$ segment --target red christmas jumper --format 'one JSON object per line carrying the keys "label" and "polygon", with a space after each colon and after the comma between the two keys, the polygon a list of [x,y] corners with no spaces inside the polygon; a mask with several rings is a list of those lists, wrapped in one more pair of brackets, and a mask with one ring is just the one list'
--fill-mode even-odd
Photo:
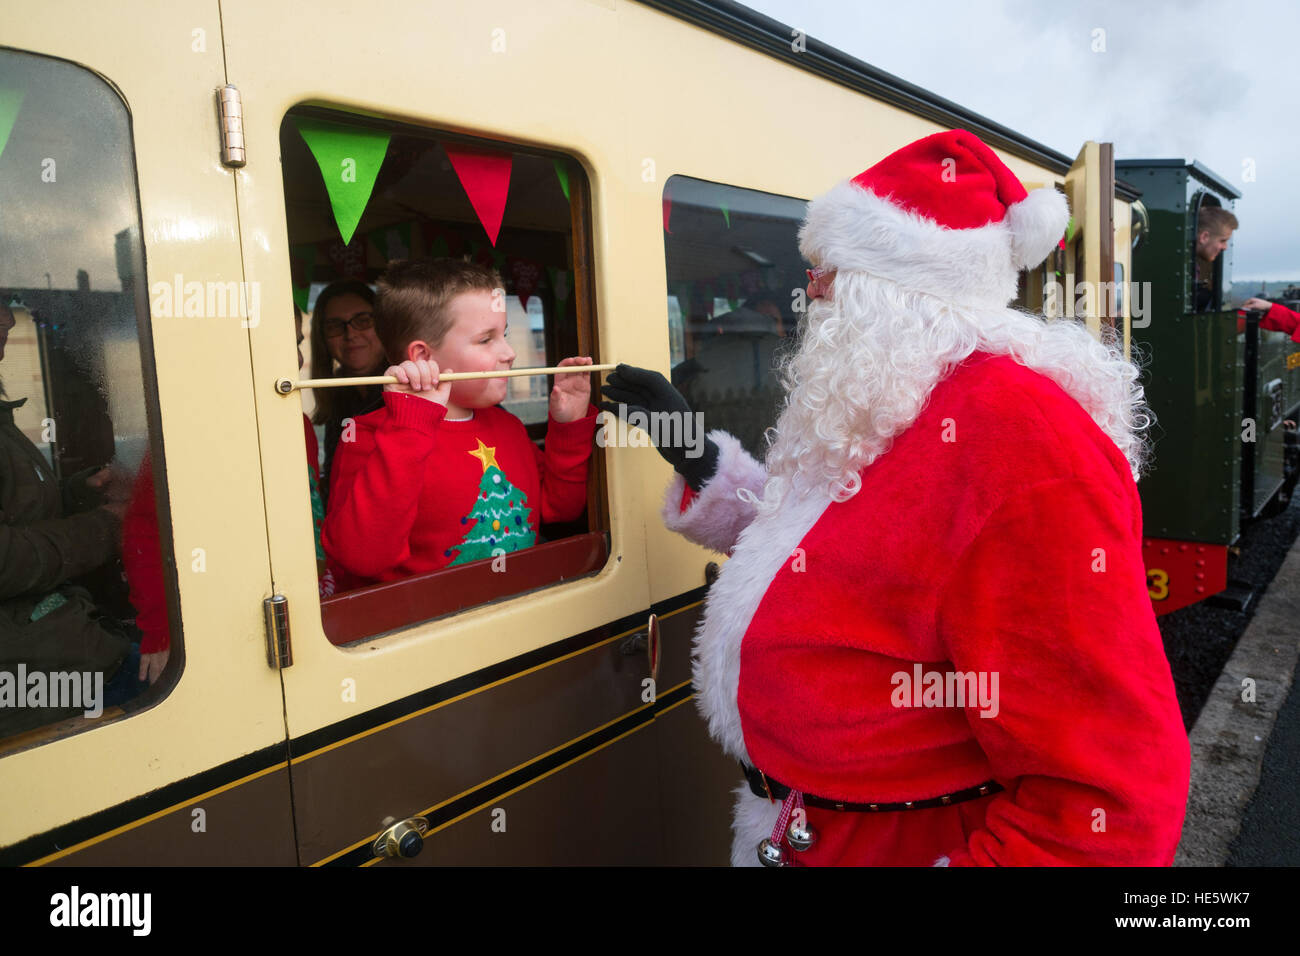
{"label": "red christmas jumper", "polygon": [[534,543],[540,523],[574,520],[581,515],[587,500],[587,473],[597,410],[589,404],[587,416],[572,422],[549,421],[544,453],[533,445],[521,420],[498,406],[474,410],[471,420],[447,421],[445,406],[411,395],[386,391],[385,408],[355,419],[356,432],[353,441],[341,441],[335,454],[329,504],[321,538],[330,560],[364,582],[389,581],[528,547]]}
{"label": "red christmas jumper", "polygon": [[[863,475],[861,492],[841,504],[816,495],[767,519],[735,497],[741,486],[760,495],[765,473],[728,434],[713,432],[723,451],[717,472],[698,494],[686,494],[678,476],[668,490],[663,516],[671,528],[732,556],[711,589],[697,637],[695,687],[714,736],[735,756],[805,793],[856,803],[915,801],[955,792],[994,778],[1007,789],[989,797],[935,809],[873,813],[807,809],[819,841],[796,859],[807,864],[930,865],[947,856],[952,865],[1170,865],[1179,840],[1189,784],[1189,746],[1147,590],[1141,551],[1141,508],[1127,461],[1079,404],[1049,379],[1005,357],[976,353],[936,387],[920,416]],[[992,706],[919,706],[920,687],[903,697],[897,674],[912,677],[919,671],[998,675]],[[737,808],[734,860],[749,863],[779,808],[743,789]]]}

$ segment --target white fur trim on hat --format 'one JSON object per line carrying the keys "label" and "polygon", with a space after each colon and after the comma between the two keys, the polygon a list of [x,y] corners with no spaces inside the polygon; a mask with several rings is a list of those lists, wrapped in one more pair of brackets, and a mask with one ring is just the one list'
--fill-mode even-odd
{"label": "white fur trim on hat", "polygon": [[[1040,247],[1039,262],[1065,229],[1063,196],[1058,203],[1053,189],[1037,190],[1020,203],[1013,205],[1003,221],[978,228],[949,229],[846,181],[810,203],[799,233],[799,251],[810,261],[841,270],[860,271],[892,281],[904,287],[964,305],[1002,307],[1016,296],[1018,271]],[[1048,194],[1046,199],[1033,197],[1038,193]]]}
{"label": "white fur trim on hat", "polygon": [[1069,212],[1065,195],[1050,187],[1030,191],[1025,199],[1008,207],[1005,220],[1011,232],[1013,265],[1018,269],[1032,268],[1042,262],[1060,240],[1068,224]]}

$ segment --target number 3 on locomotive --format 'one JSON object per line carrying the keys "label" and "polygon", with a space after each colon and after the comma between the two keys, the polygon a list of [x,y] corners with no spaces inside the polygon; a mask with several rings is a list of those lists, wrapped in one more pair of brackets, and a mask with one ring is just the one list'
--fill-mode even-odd
{"label": "number 3 on locomotive", "polygon": [[1169,577],[1165,571],[1158,569],[1149,569],[1147,573],[1148,591],[1150,597],[1154,602],[1166,599],[1169,593],[1168,585]]}

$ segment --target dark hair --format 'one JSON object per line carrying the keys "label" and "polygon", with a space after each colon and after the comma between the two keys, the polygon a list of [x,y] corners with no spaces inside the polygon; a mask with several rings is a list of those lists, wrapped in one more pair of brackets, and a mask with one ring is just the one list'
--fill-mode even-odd
{"label": "dark hair", "polygon": [[424,340],[434,349],[440,345],[450,328],[451,322],[447,307],[455,296],[467,292],[504,290],[501,278],[493,269],[475,263],[449,258],[392,261],[378,283],[376,318],[376,333],[389,357],[402,358],[410,342]]}
{"label": "dark hair", "polygon": [[[319,294],[312,310],[311,337],[311,375],[318,378],[329,378],[338,375],[326,343],[323,318],[327,304],[334,298],[347,294],[359,296],[374,308],[376,299],[375,293],[361,280],[348,279],[334,282],[326,286]],[[322,388],[314,391],[316,406],[311,419],[317,424],[327,424],[345,417],[349,408],[356,402],[356,395],[345,394],[354,391],[349,388]],[[382,364],[375,370],[375,374],[382,374]]]}

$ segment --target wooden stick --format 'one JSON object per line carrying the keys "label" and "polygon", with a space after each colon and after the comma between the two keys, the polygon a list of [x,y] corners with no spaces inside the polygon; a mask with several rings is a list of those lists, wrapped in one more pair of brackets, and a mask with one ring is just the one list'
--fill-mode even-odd
{"label": "wooden stick", "polygon": [[[526,368],[479,372],[450,372],[439,376],[439,380],[447,382],[497,378],[610,371],[617,367],[617,363],[558,367]],[[276,384],[276,390],[283,395],[296,389],[341,387],[345,386],[401,384],[394,376],[376,376],[344,377],[295,381],[280,378]]]}

